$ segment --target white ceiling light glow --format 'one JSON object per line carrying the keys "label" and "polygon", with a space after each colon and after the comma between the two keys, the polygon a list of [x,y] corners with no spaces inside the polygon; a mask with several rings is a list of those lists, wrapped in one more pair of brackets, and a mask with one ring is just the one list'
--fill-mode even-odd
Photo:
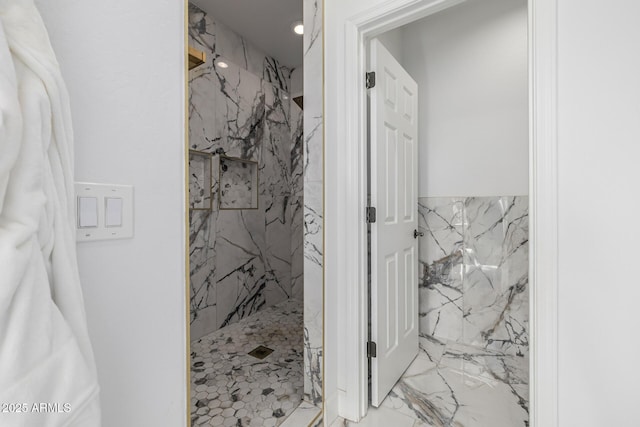
{"label": "white ceiling light glow", "polygon": [[226,62],[222,61],[218,61],[217,64],[220,68],[228,68],[228,64]]}
{"label": "white ceiling light glow", "polygon": [[292,28],[293,32],[299,35],[301,35],[305,32],[304,31],[303,23],[299,21],[292,23]]}

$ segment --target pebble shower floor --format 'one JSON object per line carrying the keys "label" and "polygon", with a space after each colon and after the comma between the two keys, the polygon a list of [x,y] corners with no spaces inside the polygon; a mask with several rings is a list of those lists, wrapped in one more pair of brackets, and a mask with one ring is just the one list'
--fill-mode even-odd
{"label": "pebble shower floor", "polygon": [[[292,299],[268,308],[192,342],[191,347],[191,413],[193,426],[258,426],[262,427],[277,426],[300,404],[303,396],[303,313],[301,301]],[[247,354],[261,344],[275,351],[262,360]]]}

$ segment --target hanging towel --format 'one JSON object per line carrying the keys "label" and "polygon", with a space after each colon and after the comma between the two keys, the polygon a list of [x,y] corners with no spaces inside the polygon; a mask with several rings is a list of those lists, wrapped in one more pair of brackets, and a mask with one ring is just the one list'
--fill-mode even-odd
{"label": "hanging towel", "polygon": [[92,427],[101,425],[96,368],[88,333],[76,258],[74,214],[73,169],[73,142],[68,95],[43,22],[32,0],[0,0],[0,427]]}

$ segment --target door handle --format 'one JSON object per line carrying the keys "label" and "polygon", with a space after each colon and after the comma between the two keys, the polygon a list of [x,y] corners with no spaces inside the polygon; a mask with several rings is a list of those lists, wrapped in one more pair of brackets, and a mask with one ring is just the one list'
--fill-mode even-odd
{"label": "door handle", "polygon": [[419,236],[421,237],[424,236],[424,232],[419,231],[414,229],[414,234],[413,232],[414,239],[417,239],[418,235]]}

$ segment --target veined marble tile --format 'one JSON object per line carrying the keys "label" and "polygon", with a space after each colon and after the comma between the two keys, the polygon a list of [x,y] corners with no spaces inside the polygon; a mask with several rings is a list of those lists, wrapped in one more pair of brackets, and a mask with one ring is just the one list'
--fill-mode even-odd
{"label": "veined marble tile", "polygon": [[216,25],[214,21],[207,16],[207,14],[196,6],[190,3],[188,9],[188,32],[190,45],[197,49],[202,50],[207,54],[207,57],[216,52]]}
{"label": "veined marble tile", "polygon": [[[305,218],[304,265],[304,307],[305,329],[305,397],[314,404],[320,404],[322,396],[322,342],[323,308],[322,304],[323,298],[323,280],[322,227],[321,223],[322,213],[317,211],[318,208],[313,206],[313,201],[308,202],[305,198]],[[311,194],[317,194],[312,187],[320,187],[319,183],[307,183]]]}
{"label": "veined marble tile", "polygon": [[465,222],[464,211],[464,198],[419,198],[418,203],[419,227],[425,231],[425,236],[420,241],[420,260],[428,264],[446,257],[462,248]]}
{"label": "veined marble tile", "polygon": [[[303,0],[303,7],[304,23],[305,29],[303,39],[305,65],[312,63],[306,61],[312,61],[319,64],[322,60],[322,56],[318,52],[318,48],[321,53],[322,45],[322,30],[323,0]],[[319,80],[305,79],[305,83],[313,84]],[[314,84],[314,93],[316,93],[318,88]],[[305,89],[305,95],[309,92]]]}
{"label": "veined marble tile", "polygon": [[218,21],[214,18],[216,31],[217,51],[218,54],[237,66],[246,70],[256,76],[261,76],[261,63],[264,57],[262,53],[244,40],[244,38],[222,23]]}
{"label": "veined marble tile", "polygon": [[[291,199],[291,151],[293,144],[289,118],[290,100],[281,87],[288,87],[288,70],[268,58],[223,25],[216,22],[197,8],[190,7],[190,43],[208,53],[207,63],[190,72],[190,132],[192,149],[213,154],[212,183],[214,211],[206,228],[193,222],[192,229],[197,241],[204,240],[192,249],[192,310],[195,318],[191,326],[195,337],[213,331],[222,325],[232,323],[262,308],[291,296],[293,269],[301,287],[303,260],[301,254],[296,257],[298,265],[291,265],[293,256],[291,230],[294,218],[291,210],[296,207]],[[254,174],[250,168],[234,167],[243,164],[229,160],[221,162],[221,155],[259,162]],[[254,211],[218,211],[218,207],[236,209],[259,208]],[[279,73],[268,72],[271,84],[262,79],[266,67]],[[302,209],[295,209],[299,229],[303,216]],[[216,59],[225,60],[227,68],[218,67]],[[228,169],[221,172],[221,165]],[[264,108],[267,99],[269,109]],[[267,209],[272,205],[280,208]]]}
{"label": "veined marble tile", "polygon": [[304,345],[304,396],[305,400],[317,406],[322,405],[322,379],[323,357],[323,351],[320,340],[320,346],[310,336],[309,330],[305,324]]}
{"label": "veined marble tile", "polygon": [[218,156],[219,166],[219,184],[220,188],[219,199],[219,205],[220,209],[258,209],[258,201],[259,197],[258,190],[258,164],[253,162]]}
{"label": "veined marble tile", "polygon": [[444,353],[447,341],[439,340],[430,335],[420,334],[419,337],[419,342],[420,354],[426,356],[434,365],[438,365]]}
{"label": "veined marble tile", "polygon": [[190,153],[189,158],[189,209],[206,209],[212,206],[212,164],[210,156],[202,156],[195,153]]}
{"label": "veined marble tile", "polygon": [[[212,188],[214,196],[214,208],[206,227],[192,222],[193,240],[200,242],[192,252],[192,309],[197,317],[192,324],[192,332],[198,336],[239,320],[285,297],[305,298],[305,357],[308,401],[321,403],[322,377],[322,237],[322,86],[320,80],[306,79],[305,95],[312,114],[308,116],[288,99],[291,71],[263,53],[212,17],[191,4],[189,11],[189,43],[207,53],[207,62],[190,72],[190,128],[191,148],[213,154]],[[220,154],[259,162],[258,185],[258,210],[218,211]],[[304,0],[305,23],[312,31],[305,36],[305,62],[317,74],[322,67],[322,2]],[[232,191],[223,183],[232,205],[240,203],[242,189],[249,183],[238,178],[236,191]],[[304,181],[311,178],[314,183],[313,190],[307,194]],[[228,64],[227,69],[217,66],[220,59]],[[303,119],[312,124],[303,130]],[[302,202],[307,199],[312,202],[306,208]],[[303,280],[307,272],[310,281]]]}
{"label": "veined marble tile", "polygon": [[220,93],[218,85],[218,81],[210,61],[206,61],[208,62],[189,72],[189,143],[191,149],[210,152],[211,147],[216,144],[215,119],[215,106]]}
{"label": "veined marble tile", "polygon": [[461,291],[454,288],[449,288],[444,285],[436,283],[419,289],[419,300],[425,302],[421,304],[419,316],[419,329],[424,333],[444,339],[448,339],[456,341],[462,339],[463,332],[462,325],[463,296]]}
{"label": "veined marble tile", "polygon": [[304,287],[304,276],[303,272],[304,256],[304,203],[303,146],[304,133],[303,120],[303,111],[294,101],[290,99],[290,127],[291,143],[290,150],[291,192],[290,207],[291,217],[291,251],[292,269],[291,273],[292,281],[292,297],[303,301]]}
{"label": "veined marble tile", "polygon": [[514,355],[526,356],[528,352],[528,197],[482,197],[478,198],[420,198],[419,203],[419,225],[426,235],[420,239],[420,330],[423,334],[477,346]]}
{"label": "veined marble tile", "polygon": [[242,68],[230,63],[227,68],[221,68],[216,64],[213,69],[219,82],[220,92],[215,105],[215,122],[216,140],[220,141],[219,146],[227,156],[256,161],[260,161],[260,150],[263,139],[264,125],[264,105],[265,97],[260,79]]}
{"label": "veined marble tile", "polygon": [[237,211],[220,211],[217,222],[216,249],[216,272],[218,319],[217,326],[222,327],[248,316],[265,307],[265,290],[267,286],[267,281],[265,273],[265,251],[264,216],[260,210],[239,210]]}
{"label": "veined marble tile", "polygon": [[528,197],[507,198],[510,207],[505,217],[508,224],[505,230],[505,237],[503,241],[503,256],[499,265],[508,272],[508,277],[505,308],[503,321],[493,323],[498,325],[492,329],[490,348],[509,354],[528,356],[529,350],[529,235]]}
{"label": "veined marble tile", "polygon": [[305,182],[318,181],[323,179],[322,145],[323,119],[319,111],[315,116],[305,110],[305,126],[309,127],[308,131],[305,129],[304,144],[304,176]]}
{"label": "veined marble tile", "polygon": [[[190,325],[190,336],[195,339],[197,339],[210,333],[212,329],[216,329],[215,326],[217,323],[217,307],[216,304],[200,308],[196,312],[192,311],[192,321]],[[194,312],[196,317],[194,319]]]}
{"label": "veined marble tile", "polygon": [[[448,342],[436,367],[432,360],[438,358],[431,355],[419,355],[384,401],[382,407],[393,409],[418,421],[419,426],[465,427],[488,426],[497,427],[528,426],[528,378],[513,373],[522,373],[527,371],[527,362],[525,358],[511,356],[459,344]],[[501,370],[497,366],[508,367]],[[436,345],[436,352],[441,349]]]}
{"label": "veined marble tile", "polygon": [[304,306],[305,328],[305,398],[315,404],[320,404],[322,396],[322,341],[323,309],[322,305],[323,295],[323,260],[322,201],[322,183],[314,182],[305,182],[304,229]]}
{"label": "veined marble tile", "polygon": [[387,427],[391,426],[396,427],[413,427],[415,422],[414,418],[408,416],[386,407],[374,408],[376,407],[369,407],[367,414],[360,422],[356,423],[340,418],[330,425],[333,427]]}
{"label": "veined marble tile", "polygon": [[304,173],[305,181],[321,181],[323,177],[323,166],[322,162],[323,156],[323,110],[323,89],[322,85],[323,77],[322,73],[323,67],[322,40],[322,12],[323,4],[322,0],[304,0],[305,32],[303,36],[304,52],[304,68],[305,72],[304,87]]}
{"label": "veined marble tile", "polygon": [[463,291],[463,271],[462,256],[463,234],[463,203],[461,199],[431,198],[418,200],[418,219],[420,231],[424,231],[424,236],[419,239],[419,259],[420,263],[419,280],[419,313],[420,329],[422,333],[458,342],[462,337]]}
{"label": "veined marble tile", "polygon": [[303,0],[303,10],[305,29],[303,39],[304,61],[304,124],[303,147],[304,203],[304,266],[305,368],[305,399],[317,405],[322,403],[322,364],[323,286],[323,194],[323,119],[322,112],[323,98],[322,75],[323,64],[322,45],[322,26],[323,4],[322,0]]}
{"label": "veined marble tile", "polygon": [[[316,405],[320,404],[322,400],[322,381],[323,353],[322,340],[323,332],[322,327],[323,317],[323,313],[321,309],[322,295],[322,289],[313,288],[311,289],[305,285],[304,296],[304,344],[305,376],[304,381],[305,399]],[[314,274],[305,269],[305,277],[309,276],[313,277]],[[312,298],[316,298],[315,302]]]}
{"label": "veined marble tile", "polygon": [[528,403],[523,396],[513,392],[518,389],[510,384],[499,382],[493,382],[441,368],[441,376],[454,392],[454,396],[459,406],[456,412],[452,414],[452,420],[463,426],[485,426],[507,427],[518,426],[527,427],[529,423]]}
{"label": "veined marble tile", "polygon": [[266,234],[266,249],[265,268],[267,275],[267,286],[265,290],[265,297],[267,305],[273,305],[291,297],[292,291],[291,273],[292,269],[290,244],[291,226],[289,196],[267,196],[263,198],[264,202]]}
{"label": "veined marble tile", "polygon": [[302,197],[292,197],[290,201],[291,227],[291,275],[292,285],[291,296],[302,301],[304,292],[304,218],[303,213],[304,209]]}
{"label": "veined marble tile", "polygon": [[[291,424],[286,421],[287,416],[295,417],[295,412],[304,413],[309,404],[304,405],[299,411],[293,411],[302,400],[302,307],[299,301],[289,300],[264,310],[239,322],[192,341],[191,378],[191,411],[192,425],[215,425],[255,427],[289,425],[298,427],[307,424]],[[263,359],[258,359],[247,354],[259,345],[265,345],[275,351]]]}
{"label": "veined marble tile", "polygon": [[434,368],[421,375],[401,379],[394,387],[389,395],[382,403],[382,407],[393,409],[402,414],[425,422],[430,426],[439,426],[446,427],[458,425],[452,422],[459,407],[454,391],[449,385],[441,372]]}
{"label": "veined marble tile", "polygon": [[287,417],[281,425],[281,427],[308,427],[311,422],[319,415],[320,409],[316,406],[310,403],[303,401],[293,412],[292,414]]}
{"label": "veined marble tile", "polygon": [[465,202],[465,214],[466,218],[464,268],[465,266],[464,302],[464,342],[509,353],[524,355],[528,353],[528,197],[488,197],[486,198],[468,198]]}
{"label": "veined marble tile", "polygon": [[[323,182],[305,182],[304,213],[304,254],[305,260],[322,270],[323,264],[323,207],[322,192]],[[310,265],[308,270],[313,270]],[[314,279],[319,280],[319,277]],[[307,270],[306,263],[305,270]]]}
{"label": "veined marble tile", "polygon": [[290,100],[290,118],[291,136],[290,159],[291,183],[291,192],[293,197],[302,197],[304,189],[303,186],[304,179],[303,158],[303,143],[304,137],[303,116],[303,112],[297,104],[292,100]]}
{"label": "veined marble tile", "polygon": [[528,375],[528,369],[529,363],[528,358],[519,356],[514,356],[496,351],[475,347],[470,345],[450,342],[442,355],[438,365],[440,368],[447,367],[453,371],[461,373],[472,380],[477,381],[485,382],[489,384],[500,382],[508,384],[528,384],[529,380]]}
{"label": "veined marble tile", "polygon": [[[487,295],[476,281],[474,290],[465,295],[464,342],[492,349],[505,351],[517,355],[528,355],[528,298],[526,294],[528,285],[527,278],[523,277],[502,294],[495,293]],[[466,298],[472,301],[467,303]]]}
{"label": "veined marble tile", "polygon": [[288,94],[278,89],[271,84],[263,81],[262,89],[265,95],[265,126],[261,165],[260,169],[261,175],[261,194],[269,194],[275,196],[289,195],[291,191],[291,156],[290,152],[291,140],[291,131],[289,121],[290,114],[289,110],[290,104]]}
{"label": "veined marble tile", "polygon": [[191,210],[190,215],[190,289],[191,336],[197,338],[213,330],[211,326],[216,324],[217,308],[215,269],[215,224],[217,216],[217,211],[203,211]]}
{"label": "veined marble tile", "polygon": [[292,70],[285,66],[281,65],[278,61],[271,57],[265,55],[263,66],[263,79],[280,89],[286,92],[289,91]]}

